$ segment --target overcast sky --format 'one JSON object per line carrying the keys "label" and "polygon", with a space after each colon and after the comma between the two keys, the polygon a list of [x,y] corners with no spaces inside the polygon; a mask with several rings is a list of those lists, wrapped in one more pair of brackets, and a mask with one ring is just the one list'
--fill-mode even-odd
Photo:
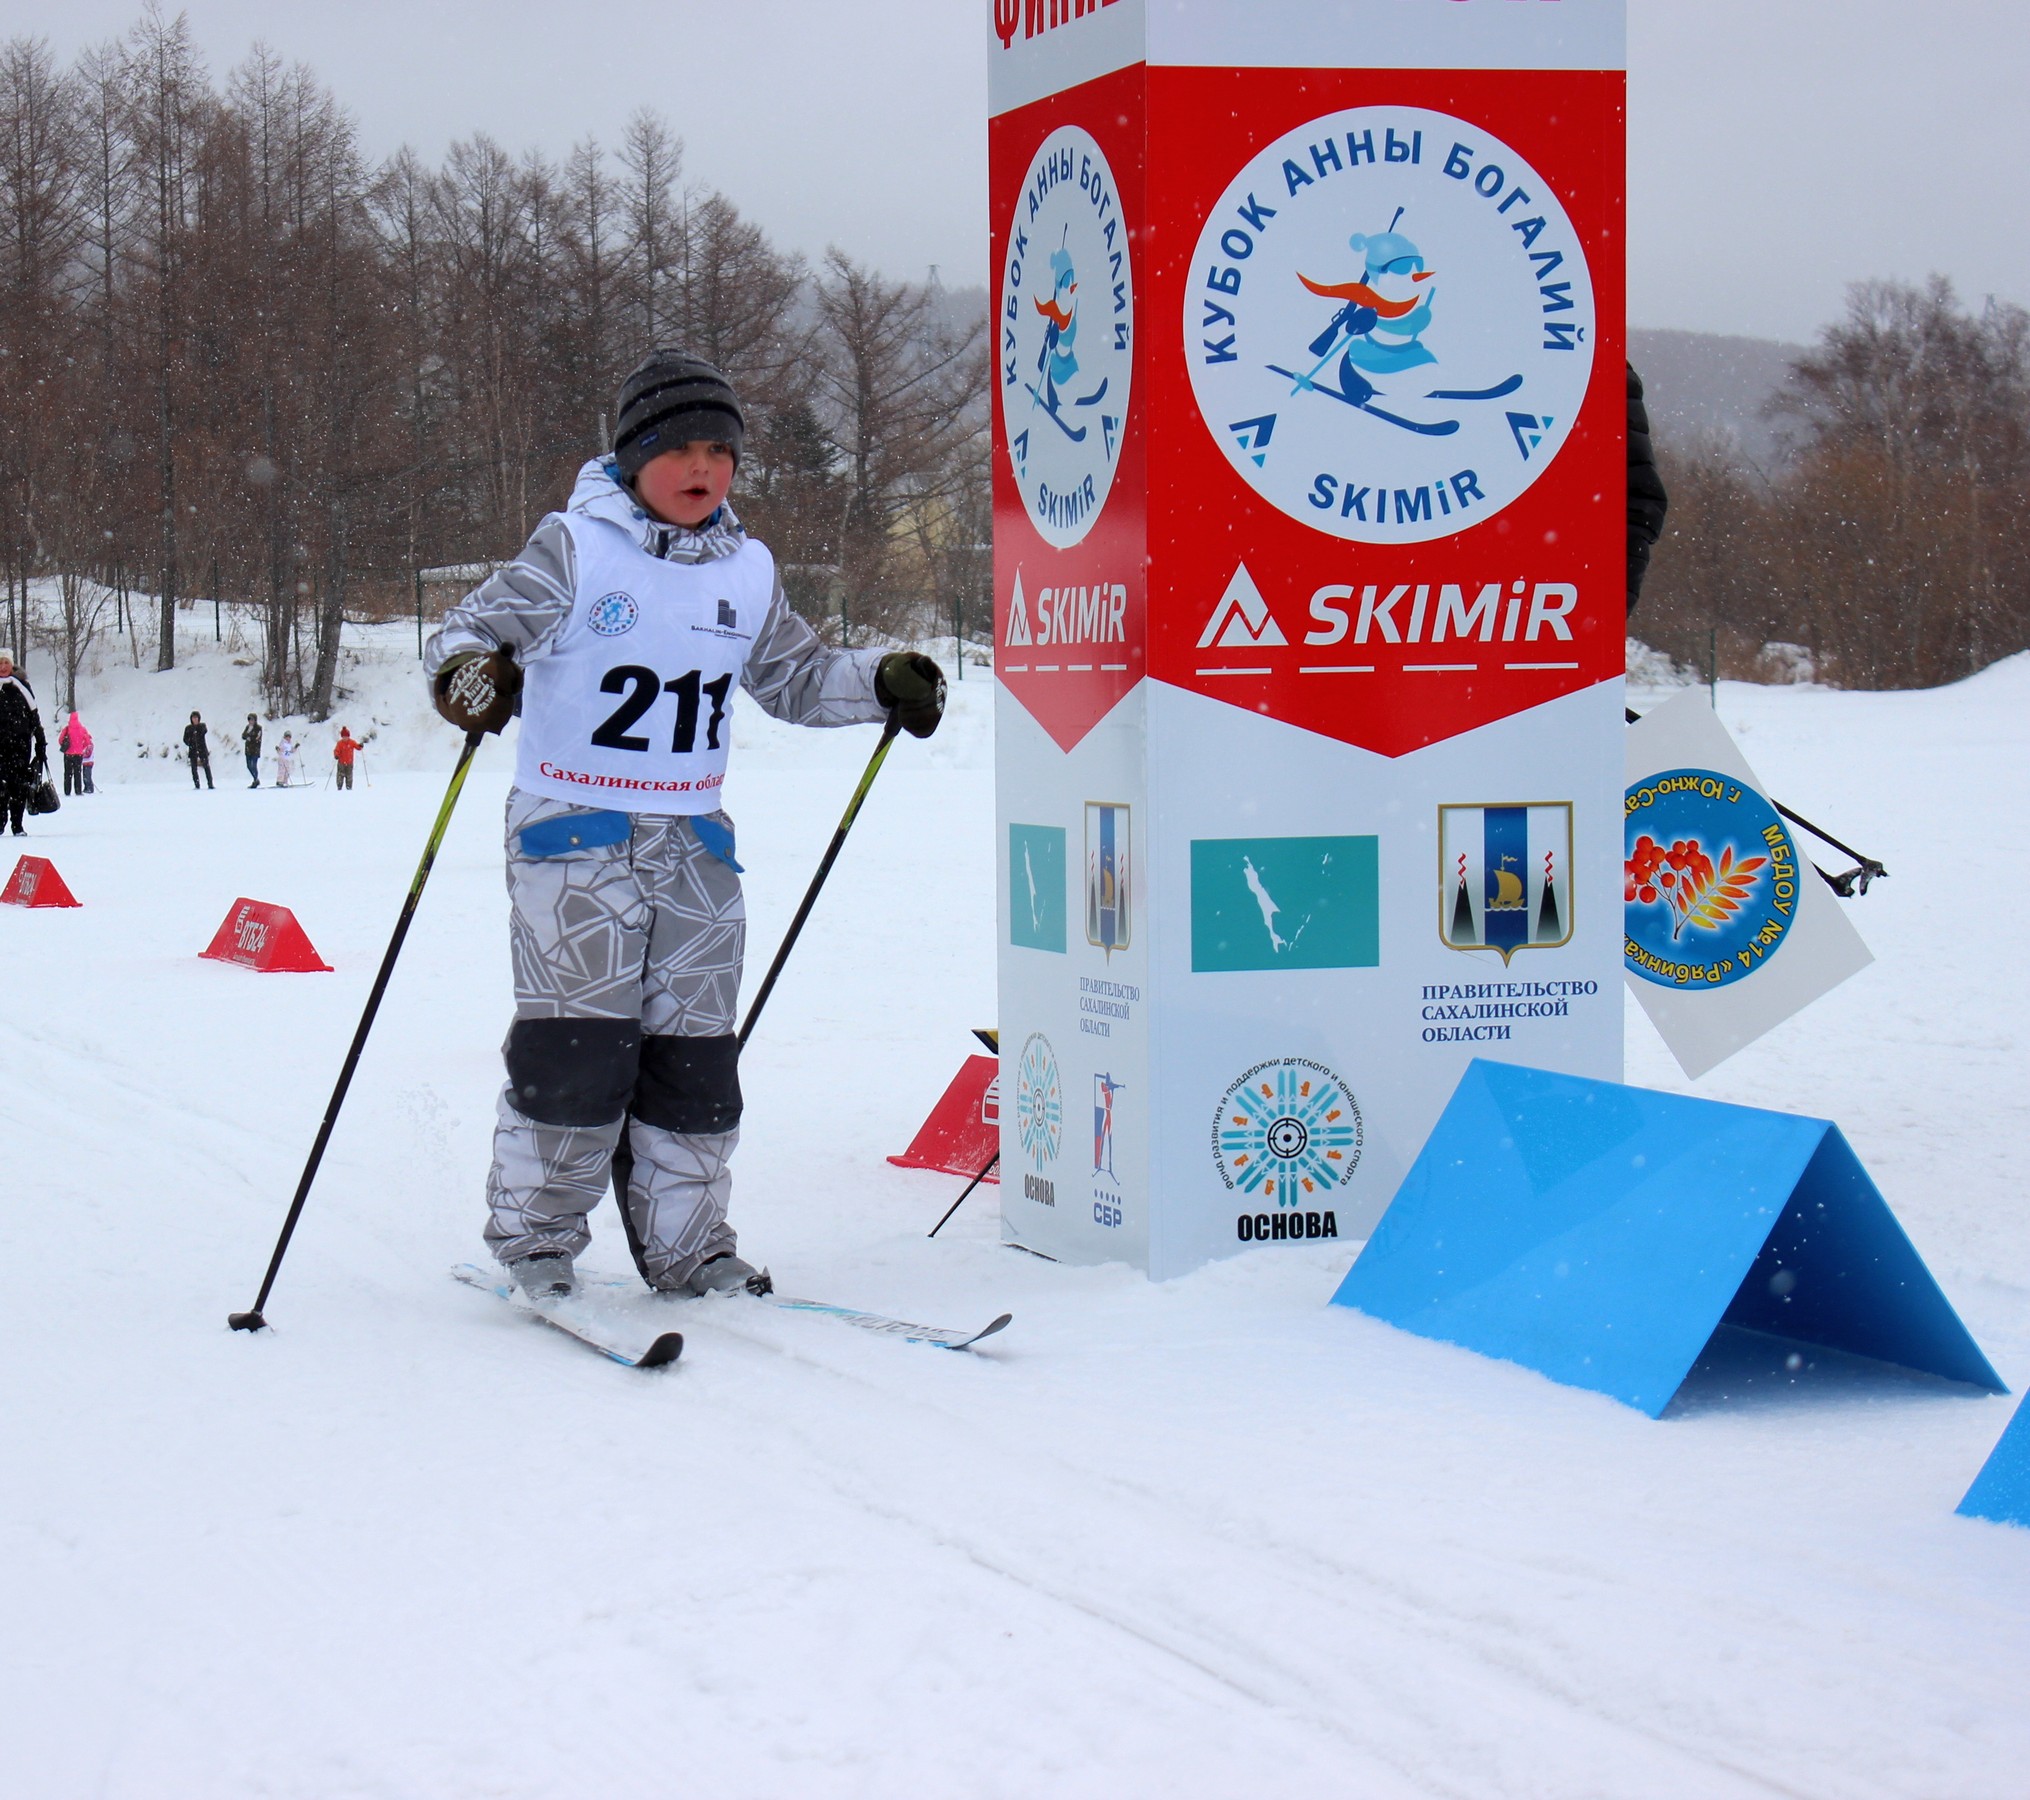
{"label": "overcast sky", "polygon": [[[782,245],[815,256],[831,241],[893,275],[919,276],[934,263],[949,286],[986,282],[985,0],[615,0],[565,6],[513,0],[192,0],[187,16],[217,79],[258,39],[311,66],[358,118],[367,150],[378,157],[407,141],[433,161],[456,138],[485,130],[510,148],[562,153],[588,133],[614,144],[629,113],[644,103],[665,112],[685,141],[687,175],[724,191]],[[2023,0],[1631,0],[1631,322],[1805,340],[1837,313],[1850,280],[1945,272],[1975,304],[1987,293],[2030,306],[2030,208],[2024,199],[2022,121],[2030,88],[2030,6]],[[0,0],[0,35],[47,35],[60,57],[125,30],[140,13],[136,0]]]}

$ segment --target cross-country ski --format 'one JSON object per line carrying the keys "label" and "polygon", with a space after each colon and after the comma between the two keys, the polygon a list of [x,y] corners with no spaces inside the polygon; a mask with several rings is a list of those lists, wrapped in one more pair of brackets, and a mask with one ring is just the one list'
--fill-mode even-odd
{"label": "cross-country ski", "polygon": [[[764,1269],[732,1292],[737,1298],[782,1310],[821,1317],[868,1332],[954,1351],[966,1351],[1007,1329],[1013,1316],[1005,1311],[977,1330],[922,1325],[897,1317],[829,1302],[796,1298],[775,1293],[769,1273]],[[610,1301],[641,1292],[638,1284],[620,1280],[598,1280],[580,1288]],[[709,1308],[694,1316],[709,1321],[713,1310]],[[497,1290],[507,1283],[493,1282]]]}
{"label": "cross-country ski", "polygon": [[545,1324],[627,1367],[652,1370],[676,1361],[684,1350],[683,1333],[672,1329],[641,1331],[638,1322],[591,1302],[584,1293],[564,1299],[531,1301],[499,1270],[490,1272],[468,1263],[453,1268],[454,1278],[471,1287],[497,1296],[526,1318]]}

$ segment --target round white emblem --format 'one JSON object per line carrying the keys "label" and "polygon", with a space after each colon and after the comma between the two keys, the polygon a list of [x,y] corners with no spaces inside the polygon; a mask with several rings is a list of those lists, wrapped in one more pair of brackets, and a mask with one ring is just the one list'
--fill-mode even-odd
{"label": "round white emblem", "polygon": [[1328,114],[1288,133],[1257,154],[1238,174],[1203,225],[1187,284],[1183,334],[1194,394],[1207,427],[1244,481],[1285,515],[1345,540],[1395,544],[1439,539],[1494,516],[1528,488],[1564,444],[1588,386],[1594,350],[1595,301],[1580,239],[1547,180],[1492,134],[1437,111],[1377,105]]}
{"label": "round white emblem", "polygon": [[1056,548],[1068,548],[1084,539],[1104,505],[1115,473],[1129,395],[1133,350],[1133,287],[1128,233],[1112,172],[1096,140],[1076,125],[1053,130],[1036,152],[1015,203],[1001,288],[997,351],[1005,442],[1025,509],[1040,535]]}
{"label": "round white emblem", "polygon": [[602,597],[591,605],[588,617],[589,626],[594,633],[606,637],[621,636],[633,628],[639,618],[639,609],[635,599],[623,592],[613,592]]}

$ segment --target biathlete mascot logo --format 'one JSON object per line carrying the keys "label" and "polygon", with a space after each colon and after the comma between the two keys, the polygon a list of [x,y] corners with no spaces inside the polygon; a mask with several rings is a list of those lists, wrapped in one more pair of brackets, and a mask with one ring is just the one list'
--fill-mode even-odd
{"label": "biathlete mascot logo", "polygon": [[1581,243],[1549,183],[1500,140],[1456,118],[1418,108],[1368,106],[1317,118],[1273,143],[1242,168],[1203,224],[1187,287],[1184,336],[1193,389],[1206,425],[1242,479],[1287,516],[1344,539],[1376,543],[1428,542],[1492,517],[1530,486],[1561,448],[1586,392],[1593,358],[1594,297]]}
{"label": "biathlete mascot logo", "polygon": [[1066,549],[1084,539],[1107,499],[1117,464],[1132,370],[1133,288],[1127,229],[1110,166],[1091,134],[1067,124],[1043,140],[1024,178],[1010,225],[998,320],[998,365],[1004,440],[1026,513],[1047,542]]}

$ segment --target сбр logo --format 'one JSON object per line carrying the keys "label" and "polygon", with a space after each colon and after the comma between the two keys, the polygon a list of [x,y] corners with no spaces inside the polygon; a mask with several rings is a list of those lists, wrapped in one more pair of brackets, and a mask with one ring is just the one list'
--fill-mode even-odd
{"label": "\u0441\u0431\u0440 logo", "polygon": [[1799,858],[1787,827],[1766,798],[1745,784],[1705,769],[1671,769],[1651,776],[1627,793],[1625,823],[1625,963],[1632,974],[1669,987],[1724,986],[1749,975],[1781,947],[1797,911]]}
{"label": "\u0441\u0431\u0440 logo", "polygon": [[1595,302],[1582,244],[1548,180],[1491,133],[1438,111],[1373,105],[1326,115],[1281,136],[1242,168],[1204,223],[1191,264],[1182,326],[1192,385],[1204,422],[1240,477],[1287,516],[1342,539],[1381,544],[1428,542],[1493,517],[1528,488],[1565,443],[1588,386],[1593,356]]}
{"label": "\u0441\u0431\u0440 logo", "polygon": [[1043,140],[1024,177],[1011,221],[997,323],[997,364],[1005,442],[1025,510],[1041,537],[1059,549],[1084,539],[1107,499],[1116,468],[1132,373],[1134,305],[1128,229],[1113,174],[1097,142],[1082,128],[1064,124]]}

